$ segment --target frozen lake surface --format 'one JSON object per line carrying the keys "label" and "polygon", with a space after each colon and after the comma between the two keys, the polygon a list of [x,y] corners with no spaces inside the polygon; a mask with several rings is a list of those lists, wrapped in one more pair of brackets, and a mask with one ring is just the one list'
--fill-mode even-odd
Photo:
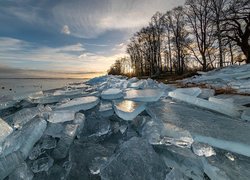
{"label": "frozen lake surface", "polygon": [[0,77],[0,97],[3,96],[13,96],[40,91],[44,91],[52,89],[59,88],[63,87],[69,84],[75,83],[79,83],[87,80],[85,79],[1,79]]}

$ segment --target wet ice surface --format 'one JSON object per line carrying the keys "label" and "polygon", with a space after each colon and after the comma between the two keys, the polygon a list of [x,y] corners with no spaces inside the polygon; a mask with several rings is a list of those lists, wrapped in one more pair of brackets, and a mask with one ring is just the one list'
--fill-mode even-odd
{"label": "wet ice surface", "polygon": [[[85,83],[73,84],[64,88],[24,95],[16,98],[12,104],[0,105],[0,131],[0,179],[33,179],[37,180],[48,179],[127,179],[155,179],[159,180],[176,179],[238,179],[249,180],[250,158],[249,108],[250,102],[248,96],[238,95],[217,95],[213,89],[207,88],[177,88],[173,86],[159,83],[151,79],[141,80],[134,78],[129,79],[121,76],[105,76],[92,79]],[[226,84],[240,87],[247,91],[247,84],[245,80],[248,75],[246,66],[242,66],[244,70],[238,70],[235,76],[225,70],[221,70],[231,78],[239,80]],[[216,82],[211,76],[218,71],[205,74]],[[11,99],[5,98],[4,103],[13,101]],[[227,77],[221,73],[219,78]]]}
{"label": "wet ice surface", "polygon": [[138,102],[127,100],[123,100],[121,101],[114,101],[114,109],[117,115],[121,118],[125,120],[132,120],[143,111],[145,110],[145,104],[140,102]]}

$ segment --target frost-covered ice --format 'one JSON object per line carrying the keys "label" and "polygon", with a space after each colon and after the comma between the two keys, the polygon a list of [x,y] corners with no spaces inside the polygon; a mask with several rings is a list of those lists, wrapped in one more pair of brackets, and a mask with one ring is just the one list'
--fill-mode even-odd
{"label": "frost-covered ice", "polygon": [[75,116],[75,111],[69,110],[58,110],[51,112],[49,115],[48,121],[52,123],[60,123],[68,121],[70,121],[74,120]]}
{"label": "frost-covered ice", "polygon": [[114,88],[110,88],[112,89],[109,89],[102,91],[101,95],[102,99],[111,100],[118,99],[123,97],[122,91],[120,89]]}
{"label": "frost-covered ice", "polygon": [[120,101],[114,101],[114,108],[115,112],[118,116],[124,120],[132,120],[143,111],[145,110],[145,104],[140,102],[138,102],[127,100],[122,100]]}
{"label": "frost-covered ice", "polygon": [[208,157],[215,155],[216,155],[216,154],[213,148],[209,145],[205,143],[195,142],[192,145],[192,149],[195,154],[199,156],[203,156]]}
{"label": "frost-covered ice", "polygon": [[12,127],[7,124],[4,120],[0,118],[0,143],[5,140],[5,138],[13,132],[13,131]]}
{"label": "frost-covered ice", "polygon": [[250,144],[249,140],[250,138],[249,128],[250,130],[250,124],[242,121],[215,113],[196,108],[196,109],[191,106],[184,104],[179,103],[171,104],[164,100],[157,103],[151,105],[147,108],[147,112],[154,118],[159,121],[163,123],[165,129],[169,131],[176,136],[182,136],[183,131],[189,131],[195,142],[201,142],[209,144],[211,146],[216,147],[240,154],[250,157],[250,150],[249,152]]}
{"label": "frost-covered ice", "polygon": [[64,110],[64,109],[68,110],[71,110],[76,112],[80,110],[87,110],[92,108],[96,106],[99,102],[99,98],[98,98],[94,96],[90,96],[86,97],[76,98],[70,101],[60,105],[55,109],[59,109]]}
{"label": "frost-covered ice", "polygon": [[169,92],[169,94],[168,95],[174,99],[182,101],[190,104],[193,105],[206,109],[210,110],[223,114],[233,117],[240,117],[240,112],[236,109],[230,106],[222,106],[221,103],[217,103],[205,100],[206,99],[197,98],[193,96],[191,96],[176,92]]}
{"label": "frost-covered ice", "polygon": [[154,102],[158,101],[163,94],[164,92],[162,90],[158,89],[144,89],[142,90],[130,90],[126,91],[126,94],[124,98],[130,100],[145,102]]}
{"label": "frost-covered ice", "polygon": [[197,84],[206,85],[207,87],[211,87],[217,89],[226,89],[224,90],[232,89],[237,92],[240,93],[250,94],[250,84],[249,80],[250,74],[250,66],[249,64],[245,64],[240,66],[236,65],[229,66],[221,69],[215,69],[215,70],[204,73],[203,72],[201,76],[196,76],[179,81],[184,84]]}

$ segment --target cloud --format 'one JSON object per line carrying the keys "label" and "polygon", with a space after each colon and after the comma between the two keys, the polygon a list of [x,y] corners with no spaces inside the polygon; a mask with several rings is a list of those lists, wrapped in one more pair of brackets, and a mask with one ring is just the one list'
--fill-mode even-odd
{"label": "cloud", "polygon": [[105,32],[109,30],[123,30],[125,31],[131,29],[135,30],[143,26],[147,25],[151,17],[156,11],[160,11],[164,12],[172,8],[177,5],[184,4],[184,0],[139,0],[141,1],[135,0],[105,0],[101,1],[97,0],[85,0],[83,1],[77,0],[75,1],[65,1],[56,5],[52,10],[53,15],[59,24],[68,24],[71,28],[71,33],[75,36],[87,38],[92,38],[96,37]]}
{"label": "cloud", "polygon": [[[10,66],[15,69],[32,69],[37,71],[40,70],[46,70],[52,72],[56,72],[60,71],[72,73],[73,72],[101,72],[105,72],[116,59],[126,54],[122,53],[111,53],[107,56],[101,55],[94,53],[88,52],[81,43],[58,47],[37,47],[36,44],[30,43],[22,40],[10,38],[0,38],[0,61],[2,66]],[[23,48],[20,44],[26,45]],[[4,41],[6,44],[2,45]]]}
{"label": "cloud", "polygon": [[61,33],[68,35],[71,33],[69,28],[68,25],[64,25],[61,31]]}

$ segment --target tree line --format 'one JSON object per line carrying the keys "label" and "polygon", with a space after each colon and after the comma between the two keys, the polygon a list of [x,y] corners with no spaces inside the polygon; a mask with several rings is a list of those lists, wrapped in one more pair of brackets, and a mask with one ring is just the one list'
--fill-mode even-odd
{"label": "tree line", "polygon": [[156,77],[163,73],[169,72],[171,73],[182,74],[193,68],[200,68],[204,71],[218,67],[221,67],[238,62],[250,63],[250,0],[186,0],[184,6],[180,6],[164,13],[156,12],[152,17],[148,25],[142,28],[132,36],[127,47],[128,56],[117,60],[111,67],[109,71],[110,74],[123,74],[132,73],[130,69],[133,69],[133,74],[137,76],[145,76]]}

